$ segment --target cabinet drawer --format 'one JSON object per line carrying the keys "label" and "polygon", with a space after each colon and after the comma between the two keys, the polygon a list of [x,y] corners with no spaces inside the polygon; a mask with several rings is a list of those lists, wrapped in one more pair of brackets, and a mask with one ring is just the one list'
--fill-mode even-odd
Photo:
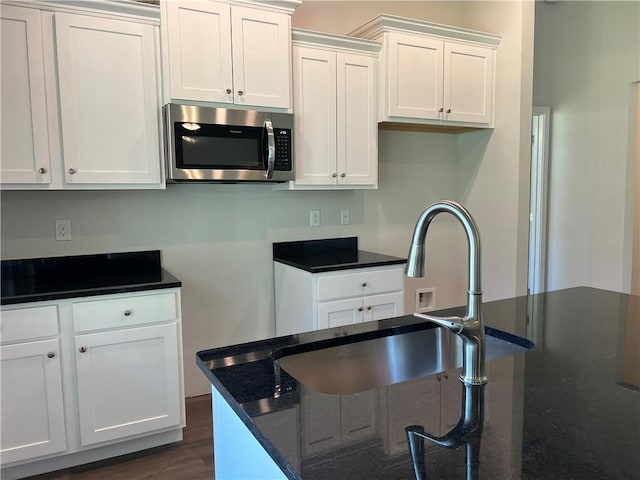
{"label": "cabinet drawer", "polygon": [[58,336],[58,313],[56,304],[47,306],[1,311],[0,326],[2,343],[7,343],[44,337]]}
{"label": "cabinet drawer", "polygon": [[174,293],[160,294],[118,298],[74,303],[72,308],[74,327],[74,332],[82,332],[102,329],[117,328],[169,321],[178,319],[176,297]]}
{"label": "cabinet drawer", "polygon": [[395,269],[359,272],[353,273],[326,276],[318,278],[318,301],[322,301],[339,298],[368,295],[392,291],[402,290],[403,286],[402,268]]}

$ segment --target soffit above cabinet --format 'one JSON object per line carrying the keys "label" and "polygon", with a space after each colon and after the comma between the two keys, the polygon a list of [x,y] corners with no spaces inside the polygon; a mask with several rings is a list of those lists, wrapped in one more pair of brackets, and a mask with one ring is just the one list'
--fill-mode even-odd
{"label": "soffit above cabinet", "polygon": [[380,42],[360,38],[350,37],[341,35],[296,28],[292,28],[292,44],[297,45],[312,45],[315,47],[324,46],[329,48],[334,51],[346,50],[350,51],[356,49],[360,53],[369,53],[375,55],[379,54],[382,46]]}
{"label": "soffit above cabinet", "polygon": [[496,34],[483,32],[459,27],[451,26],[430,22],[385,14],[381,14],[371,20],[350,33],[348,35],[368,39],[378,39],[385,33],[390,32],[413,33],[432,36],[471,43],[478,43],[487,46],[498,47],[502,37]]}

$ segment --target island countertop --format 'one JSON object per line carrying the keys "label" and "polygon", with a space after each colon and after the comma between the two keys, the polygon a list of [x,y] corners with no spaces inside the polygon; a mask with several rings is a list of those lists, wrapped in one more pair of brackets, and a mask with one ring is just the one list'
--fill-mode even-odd
{"label": "island countertop", "polygon": [[[631,479],[640,476],[640,297],[585,287],[580,287],[530,296],[483,303],[485,325],[531,339],[536,346],[526,353],[488,361],[488,382],[483,392],[484,417],[477,478],[494,480],[535,479]],[[314,392],[281,370],[277,378],[273,353],[288,347],[304,350],[309,344],[358,341],[388,329],[410,329],[419,323],[412,315],[295,335],[199,352],[196,361],[212,384],[288,479],[412,479],[414,466],[407,447],[405,427],[414,424],[422,425],[429,434],[445,435],[460,419],[463,388],[454,370],[348,395],[332,395]],[[467,479],[466,448],[449,449],[427,441],[425,460],[427,478]],[[437,314],[461,313],[462,309],[451,309]]]}

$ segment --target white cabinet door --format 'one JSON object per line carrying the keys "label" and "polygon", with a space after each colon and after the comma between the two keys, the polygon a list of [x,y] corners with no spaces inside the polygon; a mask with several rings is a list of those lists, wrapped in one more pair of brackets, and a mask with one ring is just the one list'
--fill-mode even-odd
{"label": "white cabinet door", "polygon": [[377,134],[374,59],[368,56],[338,53],[337,58],[337,161],[338,183],[348,185],[365,185],[377,183]]}
{"label": "white cabinet door", "polygon": [[363,310],[361,298],[342,300],[318,303],[318,329],[331,328],[363,322]]}
{"label": "white cabinet door", "polygon": [[222,103],[233,103],[233,90],[230,5],[214,2],[201,1],[163,1],[163,16],[162,20],[168,31],[168,43],[169,77],[171,97],[178,100],[207,101]]}
{"label": "white cabinet door", "polygon": [[337,172],[336,167],[337,132],[336,119],[336,53],[324,50],[295,46],[293,50],[295,59],[293,67],[294,83],[294,103],[295,107],[294,124],[295,140],[294,144],[296,164],[296,185],[331,185],[336,183]]}
{"label": "white cabinet door", "polygon": [[75,350],[78,381],[78,396],[81,444],[84,446],[180,425],[181,420],[177,323],[166,324],[79,335],[75,335]]}
{"label": "white cabinet door", "polygon": [[290,15],[283,13],[270,12],[251,8],[235,6],[232,9],[232,32],[234,95],[234,103],[241,105],[251,105],[269,107],[289,108],[291,104],[290,91],[291,87],[290,74],[291,70],[290,23]]}
{"label": "white cabinet door", "polygon": [[65,181],[65,185],[88,184],[160,184],[159,105],[156,65],[155,30],[153,26],[139,23],[57,12],[55,18],[57,58]]}
{"label": "white cabinet door", "polygon": [[374,321],[399,316],[403,314],[403,306],[404,300],[402,291],[391,293],[366,297],[363,299],[364,313],[364,321]]}
{"label": "white cabinet door", "polygon": [[444,104],[446,120],[463,122],[490,123],[492,119],[493,101],[493,57],[494,53],[492,49],[467,45],[451,43],[445,43],[444,66]]}
{"label": "white cabinet door", "polygon": [[389,103],[387,111],[390,116],[430,119],[440,119],[442,114],[440,110],[443,105],[443,41],[423,37],[399,34],[394,34],[388,36],[388,73],[388,91],[386,96]]}
{"label": "white cabinet door", "polygon": [[1,88],[1,127],[0,182],[16,184],[49,184],[51,180],[51,173],[47,128],[47,115],[45,99],[43,45],[40,10],[10,6],[3,4],[0,7],[1,58],[0,78]]}
{"label": "white cabinet door", "polygon": [[66,443],[59,342],[58,338],[4,346],[0,347],[1,367],[1,416],[2,434],[0,438],[0,457],[3,464],[19,461],[63,451],[66,449]]}

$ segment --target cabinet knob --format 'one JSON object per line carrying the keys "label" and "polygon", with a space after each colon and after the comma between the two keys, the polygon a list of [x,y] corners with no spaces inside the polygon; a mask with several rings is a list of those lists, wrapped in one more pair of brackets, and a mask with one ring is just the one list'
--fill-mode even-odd
{"label": "cabinet knob", "polygon": [[451,109],[449,109],[451,108],[447,109],[446,113],[449,114],[451,113]]}
{"label": "cabinet knob", "polygon": [[340,177],[341,175],[341,179],[342,178],[346,177],[346,173],[341,173]]}
{"label": "cabinet knob", "polygon": [[442,106],[438,111],[440,113],[442,113],[444,110]]}
{"label": "cabinet knob", "polygon": [[86,346],[82,346],[79,348],[79,352],[81,353],[85,353],[87,350]]}
{"label": "cabinet knob", "polygon": [[238,90],[237,94],[238,96],[242,96],[244,92],[242,90]]}
{"label": "cabinet knob", "polygon": [[360,306],[358,309],[359,312],[362,312],[363,310],[362,306],[361,308]]}
{"label": "cabinet knob", "polygon": [[124,311],[124,316],[128,317],[132,315],[132,310],[128,309]]}
{"label": "cabinet knob", "polygon": [[233,93],[232,92],[232,90],[230,89],[226,89],[226,93],[229,94]]}
{"label": "cabinet knob", "polygon": [[42,167],[41,166],[38,170],[39,173],[41,174],[45,174],[47,173],[47,169]]}
{"label": "cabinet knob", "polygon": [[367,287],[368,283],[367,285],[367,282],[364,282],[360,285],[363,287]]}
{"label": "cabinet knob", "polygon": [[47,355],[48,358],[54,358],[56,355],[56,353],[54,352],[48,352]]}
{"label": "cabinet knob", "polygon": [[337,176],[337,172],[336,174],[335,172],[331,174],[332,178],[336,178]]}
{"label": "cabinet knob", "polygon": [[367,307],[368,312],[369,311],[372,310],[372,306],[370,305],[368,306]]}
{"label": "cabinet knob", "polygon": [[68,173],[72,175],[76,173],[76,170],[73,168],[69,168],[68,171]]}

